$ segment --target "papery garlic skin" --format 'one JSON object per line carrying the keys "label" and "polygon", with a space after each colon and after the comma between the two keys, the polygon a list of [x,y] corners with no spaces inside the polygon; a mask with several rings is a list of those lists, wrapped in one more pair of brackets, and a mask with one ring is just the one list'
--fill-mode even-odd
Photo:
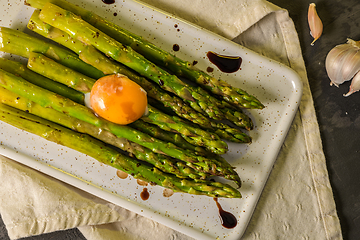
{"label": "papery garlic skin", "polygon": [[317,13],[315,3],[311,3],[309,6],[308,13],[308,22],[311,36],[314,38],[313,42],[310,44],[313,46],[316,40],[317,41],[319,39],[322,34],[323,30],[323,25],[321,20]]}
{"label": "papery garlic skin", "polygon": [[335,46],[328,54],[325,61],[325,66],[328,76],[331,81],[331,85],[339,86],[341,84],[353,78],[356,73],[360,70],[360,42],[355,41],[350,39],[348,39],[347,43]]}
{"label": "papery garlic skin", "polygon": [[354,77],[351,83],[351,85],[348,93],[343,95],[345,97],[347,97],[356,92],[360,90],[360,71],[358,71]]}

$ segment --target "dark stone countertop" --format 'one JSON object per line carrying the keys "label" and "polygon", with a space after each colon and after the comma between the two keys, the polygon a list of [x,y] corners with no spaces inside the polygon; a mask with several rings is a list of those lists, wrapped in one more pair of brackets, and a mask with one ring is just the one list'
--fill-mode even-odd
{"label": "dark stone countertop", "polygon": [[[344,239],[356,240],[360,235],[360,182],[358,181],[360,173],[360,143],[360,107],[360,92],[346,98],[341,95],[347,93],[350,83],[345,83],[338,88],[329,86],[330,81],[325,73],[325,58],[328,52],[337,44],[345,43],[347,38],[351,38],[355,40],[360,40],[360,2],[356,0],[316,0],[312,1],[302,0],[268,0],[283,8],[287,9],[295,24],[299,37],[313,97],[318,120],[331,183],[343,233]],[[318,13],[324,24],[324,33],[314,46],[310,46],[311,38],[307,21],[307,15],[308,5],[312,2],[316,3]],[[23,239],[30,240],[40,240],[51,239],[56,240],[85,239],[77,229],[73,229]],[[5,227],[1,221],[0,226],[0,239],[8,239]]]}

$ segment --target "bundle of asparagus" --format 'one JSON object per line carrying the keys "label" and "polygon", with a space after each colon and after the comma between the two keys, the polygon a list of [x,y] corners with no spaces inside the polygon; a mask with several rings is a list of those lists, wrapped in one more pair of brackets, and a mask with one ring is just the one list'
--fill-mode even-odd
{"label": "bundle of asparagus", "polygon": [[171,189],[176,192],[186,192],[191,194],[204,195],[212,197],[232,197],[236,198],[241,197],[240,193],[235,189],[228,185],[217,182],[202,180],[196,180],[190,181],[184,178],[179,178],[174,175],[165,173],[153,166],[121,154],[117,151],[101,142],[87,135],[81,134],[55,124],[42,118],[38,118],[25,112],[10,108],[3,104],[0,104],[0,115],[2,120],[27,131],[37,134],[48,140],[67,146],[93,157],[103,163],[124,171],[132,175],[136,178],[144,181]]}
{"label": "bundle of asparagus", "polygon": [[101,31],[125,45],[130,47],[155,63],[168,68],[179,76],[184,76],[194,81],[203,86],[213,93],[222,96],[224,100],[241,107],[262,109],[264,107],[262,103],[253,96],[250,95],[243,90],[232,86],[223,81],[210,76],[204,72],[194,68],[191,63],[178,58],[172,55],[151,43],[125,29],[91,12],[69,3],[64,0],[25,0],[26,4],[35,8],[42,9],[46,3],[52,3],[81,17],[82,19]]}
{"label": "bundle of asparagus", "polygon": [[[240,187],[241,183],[240,178],[231,165],[219,155],[227,152],[227,144],[222,139],[239,143],[250,143],[252,139],[238,128],[250,130],[254,127],[251,119],[242,112],[241,108],[263,108],[262,104],[254,97],[242,90],[235,88],[192,67],[188,63],[158,48],[154,45],[90,12],[61,0],[26,0],[26,4],[40,9],[35,10],[28,24],[28,28],[41,35],[60,43],[62,47],[8,28],[0,27],[0,50],[29,59],[27,65],[0,58],[0,112],[2,120],[21,128],[94,157],[100,161],[131,174],[135,177],[173,190],[216,197],[241,197],[239,191],[227,184],[205,180],[212,176],[220,176],[233,181]],[[89,93],[97,79],[107,75],[119,73],[125,75],[145,89],[149,97],[148,114],[127,126],[116,124],[99,117],[89,108],[85,106],[84,94]],[[179,77],[185,77],[198,83],[200,85],[190,85],[182,81]],[[107,145],[116,146],[117,150]]]}

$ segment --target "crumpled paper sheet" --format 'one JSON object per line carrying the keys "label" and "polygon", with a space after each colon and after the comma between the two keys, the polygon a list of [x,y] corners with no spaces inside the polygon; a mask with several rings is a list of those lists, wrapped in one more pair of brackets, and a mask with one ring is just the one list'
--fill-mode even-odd
{"label": "crumpled paper sheet", "polygon": [[[317,121],[297,34],[294,26],[286,11],[262,0],[143,0],[148,4],[155,6],[235,41],[261,54],[288,65],[298,73],[303,81],[303,95],[299,109],[248,227],[242,239],[304,239],[342,239],[341,231],[326,167]],[[0,191],[0,212],[11,239],[15,239],[28,236],[77,227],[88,240],[137,239],[168,239],[187,240],[192,238],[168,228],[160,224],[93,196],[4,157],[0,157],[0,180],[2,184]]]}

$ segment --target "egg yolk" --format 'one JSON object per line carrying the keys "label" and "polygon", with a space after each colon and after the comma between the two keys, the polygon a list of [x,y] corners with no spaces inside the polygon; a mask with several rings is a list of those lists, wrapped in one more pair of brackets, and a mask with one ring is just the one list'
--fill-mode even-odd
{"label": "egg yolk", "polygon": [[133,122],[143,116],[147,108],[147,96],[146,91],[142,89],[139,85],[123,75],[119,74],[109,75],[97,80],[93,86],[90,95],[90,101],[91,107],[95,112],[97,114],[103,118],[118,124],[125,125]]}

